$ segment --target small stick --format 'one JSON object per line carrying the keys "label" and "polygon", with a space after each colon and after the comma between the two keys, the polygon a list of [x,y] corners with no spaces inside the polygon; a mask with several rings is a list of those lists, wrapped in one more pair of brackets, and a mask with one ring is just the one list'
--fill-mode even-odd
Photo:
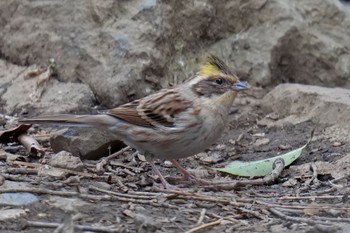
{"label": "small stick", "polygon": [[205,229],[216,225],[220,225],[222,220],[221,219],[205,224],[195,227],[185,232],[188,233],[193,233],[204,230]]}
{"label": "small stick", "polygon": [[293,197],[286,196],[284,197],[280,197],[276,199],[279,200],[306,200],[321,199],[325,200],[332,199],[336,199],[340,198],[339,199],[343,197],[343,195],[336,195],[334,196],[326,195],[324,196],[309,196]]}
{"label": "small stick", "polygon": [[162,195],[163,194],[158,194],[160,193],[150,196],[152,195],[135,195],[131,194],[119,193],[116,192],[103,189],[93,186],[90,185],[89,188],[89,190],[92,190],[100,192],[107,194],[113,195],[121,197],[129,198],[142,199],[154,199]]}
{"label": "small stick", "polygon": [[285,220],[291,221],[299,223],[306,223],[310,225],[322,224],[323,225],[332,225],[328,222],[324,221],[319,221],[306,218],[299,217],[295,217],[286,215],[280,211],[274,208],[269,208],[268,210],[273,214]]}
{"label": "small stick", "polygon": [[200,216],[197,222],[197,225],[201,225],[203,221],[205,216],[206,210],[204,207],[201,211]]}
{"label": "small stick", "polygon": [[18,136],[17,139],[26,149],[28,152],[36,154],[40,154],[42,157],[45,153],[45,152],[36,139],[27,134],[22,134]]}
{"label": "small stick", "polygon": [[[111,233],[120,232],[123,231],[119,228],[115,228],[115,226],[104,227],[102,226],[96,226],[78,225],[74,225],[74,228],[80,230],[88,231],[101,232],[106,232]],[[49,228],[56,228],[60,226],[62,224],[60,223],[51,223],[35,221],[27,221],[27,226],[30,227],[35,227],[44,228],[42,227]]]}
{"label": "small stick", "polygon": [[96,164],[96,169],[99,173],[99,171],[103,171],[104,170],[103,167],[108,164],[108,162],[121,154],[130,149],[130,147],[128,146],[124,148],[119,151],[112,154],[108,156],[101,159],[101,161]]}

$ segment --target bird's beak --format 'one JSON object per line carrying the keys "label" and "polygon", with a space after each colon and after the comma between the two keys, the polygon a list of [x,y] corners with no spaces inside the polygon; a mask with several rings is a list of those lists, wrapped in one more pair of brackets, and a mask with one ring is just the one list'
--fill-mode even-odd
{"label": "bird's beak", "polygon": [[232,90],[241,91],[241,90],[245,90],[249,88],[249,84],[247,82],[241,81],[238,80],[235,84],[231,86]]}

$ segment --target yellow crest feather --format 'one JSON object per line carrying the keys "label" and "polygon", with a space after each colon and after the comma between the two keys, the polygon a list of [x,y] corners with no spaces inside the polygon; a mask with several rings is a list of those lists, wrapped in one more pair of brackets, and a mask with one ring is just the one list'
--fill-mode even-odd
{"label": "yellow crest feather", "polygon": [[204,76],[208,76],[224,74],[232,74],[232,72],[230,68],[221,60],[218,57],[211,55],[207,57],[205,61],[200,68],[199,74]]}

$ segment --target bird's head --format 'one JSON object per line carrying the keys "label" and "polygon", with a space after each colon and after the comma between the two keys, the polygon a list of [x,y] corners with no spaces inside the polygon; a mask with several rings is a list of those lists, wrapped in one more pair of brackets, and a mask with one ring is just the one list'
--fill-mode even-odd
{"label": "bird's head", "polygon": [[231,68],[226,65],[222,60],[215,56],[211,55],[206,58],[206,59],[200,68],[198,74],[192,81],[192,89],[197,95],[206,97],[210,97],[213,95],[222,95],[228,92],[235,92],[247,89],[249,85],[245,82],[240,81]]}

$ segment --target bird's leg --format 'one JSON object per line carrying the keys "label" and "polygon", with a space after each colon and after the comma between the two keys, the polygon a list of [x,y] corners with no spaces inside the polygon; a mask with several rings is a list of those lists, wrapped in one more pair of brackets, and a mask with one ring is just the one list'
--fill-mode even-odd
{"label": "bird's leg", "polygon": [[183,178],[186,180],[193,180],[199,183],[205,184],[209,183],[208,181],[201,179],[195,176],[190,173],[184,168],[174,159],[170,160],[175,167],[183,174]]}
{"label": "bird's leg", "polygon": [[176,186],[169,184],[161,173],[152,160],[148,161],[152,168],[152,169],[158,176],[165,189],[175,189],[176,187]]}

